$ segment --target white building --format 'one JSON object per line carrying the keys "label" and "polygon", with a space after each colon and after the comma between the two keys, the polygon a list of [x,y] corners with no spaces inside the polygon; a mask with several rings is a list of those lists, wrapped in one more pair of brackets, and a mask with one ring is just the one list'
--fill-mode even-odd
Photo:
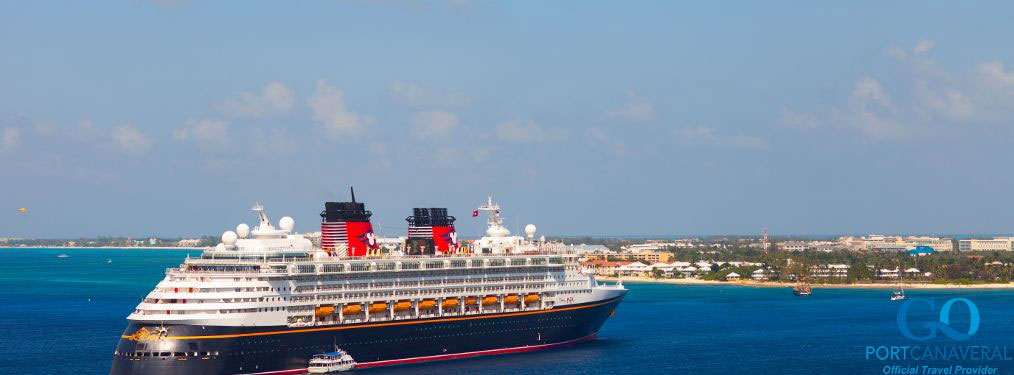
{"label": "white building", "polygon": [[876,273],[878,274],[878,278],[887,279],[895,279],[899,277],[900,270],[898,269],[881,269]]}
{"label": "white building", "polygon": [[751,275],[752,280],[764,281],[769,280],[770,276],[768,271],[764,269],[758,269],[754,271],[753,271]]}
{"label": "white building", "polygon": [[643,263],[638,262],[634,262],[619,267],[616,272],[621,276],[647,276],[651,270],[651,266]]}
{"label": "white building", "polygon": [[993,239],[973,239],[959,240],[959,251],[1009,251],[1014,250],[1012,247],[1012,237],[997,237]]}
{"label": "white building", "polygon": [[850,266],[846,264],[827,264],[823,265],[818,265],[811,267],[811,276],[819,278],[847,278]]}
{"label": "white building", "polygon": [[927,246],[931,248],[935,251],[953,251],[954,247],[952,238],[942,238],[922,236],[910,236],[905,238],[905,242],[914,247],[917,246]]}
{"label": "white building", "polygon": [[779,248],[784,251],[796,252],[805,251],[809,249],[808,243],[801,241],[787,241],[785,242],[778,243]]}
{"label": "white building", "polygon": [[177,246],[180,247],[196,247],[200,245],[201,240],[199,239],[183,239],[179,241],[178,240]]}

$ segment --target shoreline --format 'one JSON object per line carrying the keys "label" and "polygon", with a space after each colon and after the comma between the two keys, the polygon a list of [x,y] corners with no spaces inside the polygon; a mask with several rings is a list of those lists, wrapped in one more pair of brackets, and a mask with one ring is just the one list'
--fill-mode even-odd
{"label": "shoreline", "polygon": [[102,250],[113,250],[117,249],[130,250],[203,250],[206,248],[198,247],[134,247],[112,246],[108,246],[84,247],[80,246],[66,247],[52,247],[30,246],[24,247],[0,247],[0,251],[7,250],[17,250],[21,249],[28,250],[59,250],[63,249],[74,250],[87,250],[91,249]]}
{"label": "shoreline", "polygon": [[[770,281],[771,282],[749,280],[733,281],[719,281],[695,279],[655,279],[647,277],[624,277],[619,279],[614,277],[596,276],[597,281],[615,282],[621,279],[625,282],[654,283],[695,286],[738,286],[772,288],[791,288],[796,285],[792,282]],[[934,290],[973,289],[1014,289],[1014,283],[997,283],[964,285],[952,284],[909,283],[902,284],[905,289]],[[896,289],[899,284],[861,283],[852,284],[808,284],[811,288],[818,289]]]}

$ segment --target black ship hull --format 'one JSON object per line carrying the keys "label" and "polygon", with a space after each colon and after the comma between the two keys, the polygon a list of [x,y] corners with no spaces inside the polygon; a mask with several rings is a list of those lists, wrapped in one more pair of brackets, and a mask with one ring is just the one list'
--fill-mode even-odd
{"label": "black ship hull", "polygon": [[[300,328],[280,327],[221,327],[185,325],[167,326],[165,332],[157,332],[157,325],[130,323],[116,348],[110,375],[144,374],[148,375],[209,374],[306,374],[308,361],[311,355],[333,351],[336,346],[350,354],[361,368],[531,351],[554,348],[591,340],[622,298],[621,296],[612,299],[545,310],[393,321],[371,322],[348,325]],[[151,334],[136,335],[143,328]]]}

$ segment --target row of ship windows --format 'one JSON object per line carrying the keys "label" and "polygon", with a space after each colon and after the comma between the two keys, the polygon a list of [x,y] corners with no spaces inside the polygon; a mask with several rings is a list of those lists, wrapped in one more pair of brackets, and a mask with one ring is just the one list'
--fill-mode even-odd
{"label": "row of ship windows", "polygon": [[335,284],[312,285],[295,287],[294,291],[298,293],[318,291],[327,291],[347,289],[359,290],[362,289],[376,289],[396,287],[414,287],[421,286],[466,284],[470,283],[477,284],[512,282],[537,281],[544,281],[552,278],[547,275],[540,275],[538,276],[526,276],[473,279],[443,279],[416,281],[383,282],[363,283]]}
{"label": "row of ship windows", "polygon": [[[453,294],[455,293],[472,292],[478,293],[483,292],[495,292],[507,290],[513,291],[528,290],[540,290],[546,287],[544,284],[532,284],[528,285],[504,286],[489,286],[481,288],[472,287],[470,288],[452,288],[390,291],[382,292],[358,293],[344,293],[345,298],[384,297],[399,296],[428,295]],[[316,295],[292,297],[290,301],[297,302],[308,302],[318,300],[331,300],[343,298],[341,294],[333,294],[329,295]]]}
{"label": "row of ship windows", "polygon": [[454,270],[438,271],[413,271],[391,272],[378,272],[367,274],[327,275],[309,275],[295,276],[290,278],[291,280],[300,281],[335,280],[368,280],[388,278],[427,278],[449,276],[478,275],[515,274],[540,274],[548,272],[563,272],[565,267],[510,267],[512,268],[490,269]]}
{"label": "row of ship windows", "polygon": [[[231,281],[235,282],[270,281],[290,281],[304,282],[358,280],[373,280],[386,278],[393,279],[422,278],[474,275],[486,276],[509,273],[531,277],[533,273],[543,274],[545,272],[563,272],[562,266],[558,269],[534,269],[528,270],[524,268],[488,270],[472,270],[429,272],[400,272],[378,273],[367,275],[337,275],[303,276],[290,278],[278,277],[232,277]],[[226,280],[219,278],[184,276],[170,276],[169,281],[221,282]],[[244,291],[285,291],[291,289],[287,287],[276,288],[268,287],[260,287],[256,288],[238,288]],[[231,291],[235,288],[188,288],[200,292]],[[181,288],[164,288],[165,291]],[[544,278],[550,275],[543,275]]]}

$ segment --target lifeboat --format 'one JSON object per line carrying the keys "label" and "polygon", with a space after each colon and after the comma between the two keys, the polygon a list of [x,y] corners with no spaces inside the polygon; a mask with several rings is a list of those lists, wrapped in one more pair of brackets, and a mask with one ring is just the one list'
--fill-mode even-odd
{"label": "lifeboat", "polygon": [[515,304],[519,302],[520,298],[517,294],[512,294],[505,297],[504,302],[506,304]]}
{"label": "lifeboat", "polygon": [[386,312],[387,310],[388,305],[385,303],[374,303],[369,306],[369,309],[368,309],[370,313],[377,313]]}
{"label": "lifeboat", "polygon": [[482,305],[484,306],[488,306],[495,305],[498,301],[498,300],[497,296],[487,296],[482,299]]}
{"label": "lifeboat", "polygon": [[456,298],[445,298],[442,302],[442,307],[446,309],[451,308],[457,307],[458,305],[458,299]]}
{"label": "lifeboat", "polygon": [[466,297],[465,300],[465,304],[468,305],[477,305],[478,303],[478,298],[476,297]]}
{"label": "lifeboat", "polygon": [[334,306],[318,306],[315,310],[315,316],[318,318],[329,316],[334,314],[336,310]]}
{"label": "lifeboat", "polygon": [[538,294],[532,293],[525,296],[524,301],[527,304],[531,304],[539,301],[540,297]]}
{"label": "lifeboat", "polygon": [[418,306],[420,310],[427,310],[435,308],[436,304],[436,301],[432,299],[426,299],[428,300],[423,300],[419,302]]}
{"label": "lifeboat", "polygon": [[412,303],[409,301],[400,301],[396,303],[395,302],[394,309],[395,312],[404,311],[408,310],[412,308]]}
{"label": "lifeboat", "polygon": [[348,304],[344,306],[342,310],[342,314],[347,315],[353,315],[361,313],[363,309],[361,304]]}

